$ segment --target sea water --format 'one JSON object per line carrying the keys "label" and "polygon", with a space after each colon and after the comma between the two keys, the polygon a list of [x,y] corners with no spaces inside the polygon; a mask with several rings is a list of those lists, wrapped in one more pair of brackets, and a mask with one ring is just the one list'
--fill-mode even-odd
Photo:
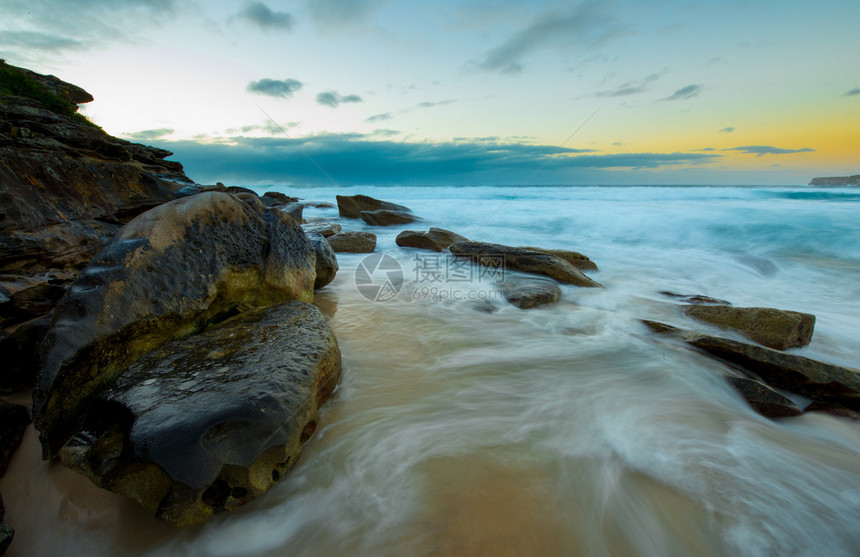
{"label": "sea water", "polygon": [[[343,379],[295,469],[261,499],[197,527],[177,532],[149,517],[129,501],[95,488],[73,472],[38,461],[38,447],[31,431],[0,486],[17,536],[7,555],[297,556],[464,555],[810,555],[857,555],[860,547],[860,422],[815,412],[775,421],[756,414],[724,380],[725,365],[648,331],[638,320],[653,319],[731,336],[688,320],[667,292],[715,297],[739,306],[763,306],[814,313],[818,319],[811,345],[790,352],[849,367],[860,367],[860,193],[857,188],[759,187],[436,187],[262,188],[317,201],[334,202],[335,195],[364,194],[409,206],[423,221],[383,229],[344,219],[344,229],[373,231],[378,237],[375,260],[364,254],[338,254],[340,269],[334,282],[317,293],[317,303],[329,317],[343,355]],[[443,226],[473,240],[576,250],[589,256],[601,270],[587,273],[606,288],[563,287],[558,305],[524,311],[503,302],[499,282],[524,280],[519,272],[476,273],[443,256],[395,246],[398,231]],[[310,221],[336,219],[337,209],[308,207],[304,215]],[[374,298],[364,286],[380,282],[394,287],[394,295]]]}

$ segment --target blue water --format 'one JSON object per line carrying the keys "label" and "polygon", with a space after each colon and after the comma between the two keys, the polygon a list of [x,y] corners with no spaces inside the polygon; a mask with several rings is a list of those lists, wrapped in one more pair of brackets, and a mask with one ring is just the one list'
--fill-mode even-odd
{"label": "blue water", "polygon": [[[395,299],[371,303],[356,288],[356,270],[366,255],[340,253],[337,279],[317,294],[317,303],[329,316],[343,355],[344,377],[296,468],[262,499],[191,530],[176,532],[144,515],[134,504],[95,488],[70,471],[18,459],[3,481],[9,515],[19,529],[9,555],[99,554],[169,556],[465,555],[706,556],[854,556],[860,547],[860,422],[818,413],[778,421],[760,417],[724,382],[725,365],[649,332],[638,320],[646,317],[698,329],[662,291],[713,296],[740,306],[765,306],[814,313],[817,320],[812,344],[792,352],[855,368],[860,365],[860,192],[855,188],[766,187],[368,187],[267,188],[314,201],[334,202],[336,195],[364,194],[409,206],[423,221],[406,226],[372,228],[357,220],[340,220],[344,228],[377,233],[377,254],[390,254],[402,267],[404,282]],[[474,240],[576,250],[589,256],[601,270],[588,273],[606,289],[564,287],[560,304],[524,312],[493,297],[492,283],[434,283],[435,295],[427,296],[416,272],[416,251],[397,247],[393,239],[400,230],[445,227]],[[336,220],[336,208],[305,208],[307,220]],[[475,299],[497,305],[494,314],[476,310]],[[30,454],[38,458],[37,440],[29,437]]]}

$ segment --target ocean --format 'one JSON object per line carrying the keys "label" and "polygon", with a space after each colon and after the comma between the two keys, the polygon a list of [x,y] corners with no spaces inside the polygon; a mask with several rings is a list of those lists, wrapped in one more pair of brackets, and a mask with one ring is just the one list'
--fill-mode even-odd
{"label": "ocean", "polygon": [[[812,344],[791,353],[860,369],[860,189],[795,187],[331,187],[254,187],[332,204],[336,195],[363,194],[408,206],[424,220],[410,225],[381,228],[345,220],[343,228],[377,233],[376,254],[338,254],[340,269],[334,282],[317,293],[317,303],[329,317],[343,353],[344,377],[295,469],[260,500],[187,531],[175,531],[148,517],[131,502],[97,489],[70,471],[39,462],[32,431],[14,462],[1,490],[17,537],[6,555],[291,556],[483,555],[684,556],[856,555],[860,544],[860,422],[815,412],[774,421],[756,414],[722,377],[725,365],[651,332],[639,322],[646,318],[717,333],[684,317],[676,300],[660,292],[715,297],[739,306],[762,306],[812,313],[817,319]],[[590,257],[601,270],[586,273],[606,288],[563,286],[561,302],[528,311],[508,305],[499,296],[499,281],[517,281],[524,276],[512,271],[478,273],[444,256],[395,246],[398,231],[442,226],[476,241],[576,250]],[[335,219],[335,208],[307,207],[306,220]]]}

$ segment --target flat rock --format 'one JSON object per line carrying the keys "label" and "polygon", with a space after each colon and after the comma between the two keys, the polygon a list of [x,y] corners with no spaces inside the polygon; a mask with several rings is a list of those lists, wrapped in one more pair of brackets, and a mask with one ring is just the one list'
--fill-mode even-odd
{"label": "flat rock", "polygon": [[560,282],[585,287],[603,287],[585,275],[581,271],[559,257],[546,253],[514,247],[496,244],[466,241],[450,244],[449,249],[454,256],[459,257],[469,258],[475,263],[486,266],[510,269],[547,276]]}
{"label": "flat rock", "polygon": [[685,294],[668,291],[659,291],[660,294],[668,297],[677,299],[679,301],[687,304],[710,305],[721,305],[732,306],[731,302],[699,294]]}
{"label": "flat rock", "polygon": [[52,458],[76,431],[87,412],[90,397],[111,384],[132,361],[166,341],[195,333],[235,313],[239,307],[263,307],[291,300],[312,301],[315,278],[315,254],[311,242],[292,219],[276,209],[263,209],[261,202],[245,203],[229,193],[207,192],[166,203],[136,218],[82,271],[55,310],[52,324],[42,345],[42,367],[34,399],[34,419],[46,458]]}
{"label": "flat rock", "polygon": [[507,285],[502,290],[503,294],[509,303],[522,309],[528,309],[550,304],[557,303],[561,297],[562,292],[557,283],[550,281],[543,280],[539,281],[531,281]]}
{"label": "flat rock", "polygon": [[362,220],[371,225],[378,226],[387,226],[403,224],[407,224],[419,220],[415,216],[408,212],[381,209],[372,211],[361,211],[359,215]]}
{"label": "flat rock", "polygon": [[307,235],[311,242],[316,255],[316,278],[314,284],[314,290],[322,288],[328,284],[334,279],[338,269],[338,265],[335,253],[328,241],[320,234],[309,234]]}
{"label": "flat rock", "polygon": [[411,212],[410,208],[401,205],[376,199],[371,197],[359,194],[351,196],[336,196],[337,205],[340,217],[353,218],[360,218],[360,213],[364,211],[387,210],[405,212]]}
{"label": "flat rock", "polygon": [[765,384],[754,380],[730,375],[727,380],[747,401],[754,410],[763,416],[772,418],[796,416],[804,413],[790,399],[782,395]]}
{"label": "flat rock", "polygon": [[566,261],[578,269],[583,270],[592,270],[597,271],[598,269],[597,265],[585,255],[575,251],[559,249],[548,249],[528,246],[520,248],[522,249],[541,252],[556,256]]}
{"label": "flat rock", "polygon": [[460,235],[445,229],[432,227],[427,231],[419,231],[405,230],[399,233],[395,240],[397,246],[431,250],[439,252],[449,247],[452,243],[468,241],[468,239]]}
{"label": "flat rock", "polygon": [[10,458],[21,442],[25,428],[31,421],[29,412],[25,406],[8,402],[4,400],[0,399],[0,477],[2,477],[7,471]]}
{"label": "flat rock", "polygon": [[814,360],[773,349],[682,329],[654,321],[642,321],[655,332],[672,335],[714,357],[756,375],[769,385],[828,405],[842,407],[855,411],[860,410],[860,370],[843,367]]}
{"label": "flat rock", "polygon": [[706,305],[691,305],[684,308],[685,314],[698,320],[724,328],[735,330],[752,340],[767,347],[782,350],[792,347],[801,347],[809,344],[814,330],[815,316],[810,314],[769,308],[748,308]]}
{"label": "flat rock", "polygon": [[97,395],[85,425],[60,452],[63,464],[89,477],[97,485],[135,499],[151,512],[179,528],[195,524],[216,513],[230,510],[257,497],[277,483],[297,462],[302,446],[315,431],[319,408],[331,395],[341,375],[341,360],[335,337],[318,307],[298,301],[241,314],[200,334],[162,345],[133,363],[111,386]]}
{"label": "flat rock", "polygon": [[369,253],[374,251],[376,244],[376,235],[368,232],[360,231],[345,231],[326,238],[329,243],[335,252],[362,253]]}
{"label": "flat rock", "polygon": [[306,234],[320,234],[327,238],[341,232],[342,228],[340,224],[328,222],[313,222],[315,223],[302,224],[301,227]]}

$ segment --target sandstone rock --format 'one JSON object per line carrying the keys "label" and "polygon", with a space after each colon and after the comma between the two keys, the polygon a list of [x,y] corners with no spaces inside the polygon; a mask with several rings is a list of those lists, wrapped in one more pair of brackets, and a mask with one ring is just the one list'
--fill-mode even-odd
{"label": "sandstone rock", "polygon": [[468,239],[453,232],[440,228],[431,227],[428,232],[406,230],[399,233],[395,240],[397,245],[403,247],[408,247],[431,250],[439,252],[456,242],[468,241]]}
{"label": "sandstone rock", "polygon": [[324,316],[315,306],[301,302],[289,303],[238,315],[200,334],[165,344],[139,359],[94,400],[85,425],[60,452],[63,464],[89,477],[96,485],[135,499],[148,510],[177,527],[193,526],[215,513],[231,510],[269,490],[297,461],[303,444],[313,434],[318,418],[318,409],[331,395],[341,375],[340,351]]}
{"label": "sandstone rock", "polygon": [[822,362],[764,347],[677,328],[663,323],[648,321],[642,321],[655,332],[674,335],[689,344],[719,359],[756,375],[768,384],[786,391],[798,394],[815,401],[852,410],[860,410],[860,370],[852,369]]}
{"label": "sandstone rock", "polygon": [[85,268],[55,310],[53,322],[42,345],[43,365],[34,399],[34,416],[46,459],[54,456],[80,425],[92,395],[110,384],[132,361],[166,341],[192,334],[236,312],[240,306],[261,307],[295,299],[312,302],[315,277],[315,257],[312,245],[296,223],[280,211],[239,201],[235,195],[212,192],[187,197],[159,206],[127,224],[116,238]]}
{"label": "sandstone rock", "polygon": [[809,344],[814,330],[815,316],[810,314],[767,308],[741,308],[721,306],[692,305],[684,308],[684,312],[695,319],[721,327],[736,330],[748,338],[767,347],[782,350],[792,347],[800,347]]}
{"label": "sandstone rock", "polygon": [[317,223],[310,223],[301,225],[302,230],[307,234],[320,234],[327,238],[340,232],[342,228],[340,224],[327,222],[319,222]]}
{"label": "sandstone rock", "polygon": [[24,431],[31,420],[27,408],[21,405],[8,402],[0,399],[0,478],[6,473],[11,456],[21,443]]}
{"label": "sandstone rock", "polygon": [[320,234],[309,234],[307,235],[311,242],[316,255],[316,277],[314,285],[314,289],[318,289],[322,288],[331,282],[335,277],[338,267],[336,256],[331,246],[325,238]]}
{"label": "sandstone rock", "polygon": [[287,204],[278,206],[277,208],[294,219],[296,223],[301,224],[303,221],[303,213],[304,205],[301,203],[287,203]]}
{"label": "sandstone rock", "polygon": [[519,270],[525,272],[544,275],[561,282],[586,287],[602,287],[599,283],[595,282],[569,263],[558,257],[550,254],[503,245],[468,241],[451,244],[448,248],[454,256],[468,258],[481,265]]}
{"label": "sandstone rock", "polygon": [[174,197],[179,198],[206,192],[221,192],[225,193],[229,190],[220,182],[215,185],[207,185],[193,184],[182,187],[175,192]]}
{"label": "sandstone rock", "polygon": [[376,244],[376,236],[372,233],[360,231],[343,231],[327,238],[327,240],[335,252],[364,253],[369,253],[374,251]]}
{"label": "sandstone rock", "polygon": [[39,347],[50,325],[50,316],[48,315],[18,325],[5,336],[0,335],[0,360],[3,364],[0,370],[0,394],[6,394],[25,389],[31,389],[35,387],[40,366],[39,353]]}
{"label": "sandstone rock", "polygon": [[531,281],[506,285],[503,289],[503,294],[509,303],[523,309],[528,309],[544,305],[557,303],[561,297],[562,292],[557,283],[550,281]]}
{"label": "sandstone rock", "polygon": [[271,192],[265,192],[262,197],[274,200],[282,204],[290,203],[294,203],[299,201],[299,199],[295,197],[290,197],[283,193],[270,191]]}
{"label": "sandstone rock", "polygon": [[583,270],[593,270],[597,272],[598,268],[596,264],[586,256],[578,252],[568,250],[556,249],[549,249],[534,247],[522,247],[522,249],[541,252],[556,256],[566,261],[578,269]]}
{"label": "sandstone rock", "polygon": [[226,186],[226,192],[234,195],[239,194],[249,194],[255,197],[259,197],[256,192],[248,188],[240,186]]}
{"label": "sandstone rock", "polygon": [[342,196],[338,195],[336,198],[340,217],[353,218],[360,218],[360,213],[364,211],[387,210],[405,212],[411,212],[410,209],[404,206],[380,200],[364,195]]}
{"label": "sandstone rock", "polygon": [[689,304],[718,305],[732,306],[730,302],[724,300],[713,298],[708,296],[693,294],[681,294],[668,291],[660,291],[659,294],[669,297],[678,299],[681,302]]}
{"label": "sandstone rock", "polygon": [[402,224],[407,224],[419,220],[415,216],[408,212],[388,210],[375,210],[373,211],[361,211],[359,215],[362,220],[371,225],[378,226],[386,226]]}
{"label": "sandstone rock", "polygon": [[792,401],[761,382],[750,379],[729,375],[728,380],[733,386],[747,401],[754,410],[763,416],[772,418],[796,416],[803,413]]}

